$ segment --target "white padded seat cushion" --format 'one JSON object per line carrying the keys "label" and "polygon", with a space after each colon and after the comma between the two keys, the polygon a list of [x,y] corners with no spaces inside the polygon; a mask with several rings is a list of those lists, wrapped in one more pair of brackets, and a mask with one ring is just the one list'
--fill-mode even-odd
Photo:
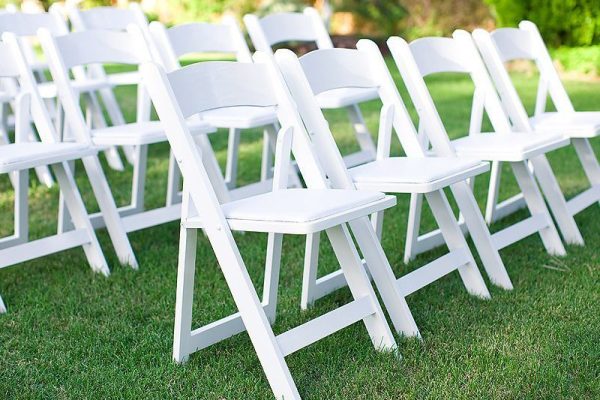
{"label": "white padded seat cushion", "polygon": [[543,134],[516,132],[499,133],[495,132],[470,135],[452,141],[453,146],[457,154],[461,157],[466,157],[477,158],[483,160],[516,161],[520,161],[526,158],[527,154],[536,151],[546,152],[568,144],[563,135],[557,134]]}
{"label": "white padded seat cushion", "polygon": [[274,124],[277,120],[277,109],[272,107],[235,106],[237,107],[229,107],[206,111],[201,114],[202,119],[211,125],[220,128],[238,128],[242,129],[251,128]]}
{"label": "white padded seat cushion", "polygon": [[600,112],[574,112],[570,113],[548,112],[535,117],[530,118],[531,125],[536,130],[543,132],[554,132],[561,133],[570,137],[594,137],[600,135]]}
{"label": "white padded seat cushion", "polygon": [[330,90],[320,93],[316,97],[318,103],[321,108],[329,109],[332,108],[340,108],[366,101],[367,101],[379,98],[377,88],[353,88],[342,88]]}
{"label": "white padded seat cushion", "polygon": [[381,192],[332,189],[286,189],[267,193],[223,204],[222,207],[225,217],[229,219],[300,223],[308,222],[334,215],[383,199],[385,195]]}
{"label": "white padded seat cushion", "polygon": [[405,183],[416,184],[433,182],[459,173],[481,165],[481,161],[476,159],[452,157],[426,157],[422,158],[410,157],[392,157],[378,160],[349,169],[350,174],[355,182],[390,183]]}
{"label": "white padded seat cushion", "polygon": [[94,148],[86,144],[72,143],[52,143],[28,142],[26,143],[16,143],[5,145],[0,145],[0,171],[4,172],[26,168],[31,165],[43,165],[75,159],[97,152]]}
{"label": "white padded seat cushion", "polygon": [[[100,145],[118,145],[122,144],[127,145],[144,144],[148,144],[166,141],[167,139],[160,121],[146,121],[148,122],[133,123],[92,130],[92,139],[95,144]],[[213,132],[214,128],[204,121],[194,118],[187,123],[192,134],[199,134]]]}

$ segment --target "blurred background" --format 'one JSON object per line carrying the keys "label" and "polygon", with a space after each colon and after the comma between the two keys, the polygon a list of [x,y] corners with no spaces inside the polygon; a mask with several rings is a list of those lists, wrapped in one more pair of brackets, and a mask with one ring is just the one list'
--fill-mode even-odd
{"label": "blurred background", "polygon": [[[260,15],[282,11],[299,11],[308,6],[313,6],[321,12],[338,46],[352,46],[356,38],[367,37],[378,40],[393,35],[399,35],[411,40],[422,36],[439,35],[450,35],[454,29],[461,28],[471,30],[476,27],[491,29],[497,26],[514,26],[523,19],[531,20],[537,24],[561,71],[579,77],[600,78],[600,0],[318,0],[314,1],[302,0],[139,0],[141,6],[151,20],[159,20],[167,24],[177,24],[189,21],[216,21],[224,14],[232,14],[239,18],[246,13],[256,13]],[[14,4],[25,11],[45,9],[55,3],[79,4],[80,7],[111,6],[126,7],[131,0],[26,0],[22,1],[0,0],[0,5]]]}

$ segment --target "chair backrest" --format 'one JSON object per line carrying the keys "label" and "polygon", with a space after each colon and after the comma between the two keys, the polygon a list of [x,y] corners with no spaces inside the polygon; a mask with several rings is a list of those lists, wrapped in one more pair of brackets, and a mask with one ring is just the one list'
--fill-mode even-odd
{"label": "chair backrest", "polygon": [[512,130],[510,122],[505,114],[500,100],[470,34],[462,30],[458,30],[453,33],[453,38],[420,38],[409,44],[399,37],[391,37],[387,42],[393,57],[419,115],[420,126],[430,139],[433,132],[446,131],[423,77],[434,74],[448,72],[468,74],[472,80],[475,88],[473,96],[473,104],[471,112],[469,134],[480,134],[484,115],[486,112],[495,132],[508,132]]}
{"label": "chair backrest", "polygon": [[55,35],[62,35],[68,33],[68,28],[62,18],[57,13],[35,13],[9,12],[0,14],[0,33],[11,32],[20,37],[33,37],[37,35],[37,31],[41,28],[46,29]]}
{"label": "chair backrest", "polygon": [[151,37],[160,55],[163,66],[169,71],[182,67],[178,60],[183,56],[194,53],[227,53],[234,54],[237,60],[241,62],[252,62],[252,56],[238,24],[233,17],[224,17],[220,23],[189,23],[175,26],[167,29],[162,23],[155,21],[150,24],[149,29]]}
{"label": "chair backrest", "polygon": [[73,26],[74,30],[78,31],[89,30],[99,30],[126,31],[129,25],[133,24],[141,26],[148,25],[148,21],[145,15],[141,9],[138,3],[131,3],[128,8],[106,7],[95,7],[90,9],[82,10],[75,7],[68,7],[67,12]]}
{"label": "chair backrest", "polygon": [[281,43],[294,41],[307,42],[315,42],[319,49],[334,48],[331,39],[323,22],[316,9],[307,6],[302,13],[293,13],[289,12],[279,13],[274,13],[259,19],[256,15],[250,14],[244,16],[244,22],[256,50],[261,51],[267,54],[273,54],[272,46]]}
{"label": "chair backrest", "polygon": [[[19,83],[19,87],[20,93],[28,94],[30,101],[30,110],[26,110],[30,114],[40,138],[44,143],[52,143],[60,141],[45,103],[39,94],[37,82],[30,67],[23,47],[23,43],[16,34],[9,32],[2,33],[2,43],[0,43],[0,77],[5,78],[15,78]],[[88,138],[76,132],[75,133],[78,140],[85,143],[89,142]]]}
{"label": "chair backrest", "polygon": [[[360,40],[356,49],[330,49],[316,50],[297,59],[290,51],[279,50],[276,54],[276,58],[299,109],[305,124],[313,140],[324,140],[316,148],[320,150],[335,146],[327,123],[314,97],[325,91],[346,88],[376,88],[384,107],[391,107],[393,114],[392,125],[406,153],[410,156],[423,156],[424,152],[418,141],[417,133],[378,47],[370,40]],[[337,156],[322,154],[323,160],[337,159]],[[446,143],[441,145],[449,148],[449,141],[445,138]]]}
{"label": "chair backrest", "polygon": [[118,64],[137,65],[152,60],[152,57],[137,26],[131,25],[128,32],[120,32],[95,30],[75,32],[60,36],[54,36],[49,31],[41,29],[38,35],[42,48],[48,60],[49,68],[58,91],[58,95],[71,128],[75,131],[81,130],[89,134],[89,129],[86,124],[79,102],[79,96],[75,94],[69,74],[69,70],[83,66],[96,66],[100,64]]}
{"label": "chair backrest", "polygon": [[534,23],[527,21],[522,21],[517,28],[502,28],[490,33],[481,29],[473,31],[473,37],[491,74],[508,114],[515,124],[524,126],[519,129],[525,129],[529,127],[527,112],[515,88],[505,67],[505,62],[521,59],[533,61],[539,70],[540,75],[534,113],[538,115],[545,111],[548,94],[559,112],[573,112],[574,108],[557,72],[539,31]]}

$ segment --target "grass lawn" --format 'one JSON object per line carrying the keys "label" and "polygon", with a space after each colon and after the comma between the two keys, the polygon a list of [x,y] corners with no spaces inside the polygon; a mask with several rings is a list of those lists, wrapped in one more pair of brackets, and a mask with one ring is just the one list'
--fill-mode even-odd
{"label": "grass lawn", "polygon": [[[568,255],[563,258],[547,256],[538,237],[528,238],[500,252],[516,288],[510,293],[491,286],[492,301],[483,301],[467,295],[456,272],[407,298],[424,340],[398,338],[401,357],[373,351],[363,324],[356,324],[286,358],[302,396],[309,399],[485,398],[600,398],[600,231],[600,210],[595,205],[576,217],[587,246],[567,247]],[[241,334],[193,355],[185,366],[171,362],[179,225],[175,222],[130,234],[140,265],[139,272],[119,265],[105,230],[98,233],[113,272],[109,279],[91,272],[80,248],[0,271],[0,290],[9,312],[0,316],[0,399],[28,398],[137,398],[271,399],[271,392],[247,335]],[[299,311],[304,238],[288,235],[284,240],[278,319],[274,327],[277,334],[350,300],[347,288],[322,299],[308,312]],[[236,311],[206,237],[199,238],[194,325],[204,324]],[[467,132],[472,86],[461,76],[443,76],[429,81],[449,131],[455,137]],[[444,253],[442,248],[421,256],[407,267],[402,262],[409,196],[399,196],[397,206],[385,214],[383,245],[398,276]],[[56,225],[58,190],[44,188],[34,178],[31,189],[32,237],[53,233]],[[549,157],[566,196],[573,196],[588,185],[571,148],[554,151]],[[146,203],[153,207],[165,201],[168,145],[151,146]],[[261,287],[266,239],[264,234],[236,234],[236,239],[256,287]],[[239,183],[250,182],[259,178],[261,131],[248,131],[242,137]],[[600,110],[600,83],[570,81],[566,85],[578,110]],[[10,234],[12,227],[12,191],[7,176],[0,177],[0,234]],[[327,112],[343,153],[357,148],[343,112]],[[113,191],[120,205],[128,201],[131,167],[123,173],[107,170]],[[531,107],[536,89],[535,76],[516,75],[518,85]],[[120,88],[118,94],[130,116],[134,112],[135,91]],[[226,136],[223,132],[211,136],[220,162],[225,163]],[[362,107],[372,131],[376,133],[378,104],[374,102]],[[321,252],[321,272],[334,269],[332,250],[324,243]],[[477,180],[475,192],[482,207],[485,199],[488,176]],[[501,194],[504,199],[516,191],[516,183],[507,172]],[[78,177],[90,211],[96,208],[83,175]],[[424,217],[425,228],[434,227],[430,214]],[[514,222],[526,215],[522,213],[507,219]]]}

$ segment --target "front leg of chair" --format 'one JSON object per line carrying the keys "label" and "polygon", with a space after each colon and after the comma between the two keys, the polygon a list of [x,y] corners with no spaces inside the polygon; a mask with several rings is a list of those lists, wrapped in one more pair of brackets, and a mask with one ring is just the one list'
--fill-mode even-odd
{"label": "front leg of chair", "polygon": [[420,337],[420,333],[405,299],[400,290],[395,276],[387,258],[372,226],[368,218],[364,217],[350,222],[349,223],[359,248],[365,259],[369,272],[375,283],[397,332],[409,337],[413,336]]}
{"label": "front leg of chair", "polygon": [[472,239],[476,247],[486,272],[492,283],[506,290],[512,290],[513,286],[502,260],[492,240],[491,236],[472,191],[466,182],[460,182],[451,186],[451,190],[458,205]]}
{"label": "front leg of chair", "polygon": [[588,179],[591,185],[594,186],[600,185],[600,166],[593,149],[588,139],[584,138],[572,138],[571,141],[575,149],[581,164]]}
{"label": "front leg of chair", "polygon": [[502,162],[498,161],[493,161],[491,164],[491,169],[487,200],[486,205],[485,220],[488,225],[491,225],[496,219],[495,214],[498,204],[499,189],[501,180]]}
{"label": "front leg of chair", "polygon": [[318,261],[319,257],[320,233],[318,232],[306,235],[305,256],[304,261],[302,290],[301,299],[301,310],[307,310],[319,296],[317,286]]}
{"label": "front leg of chair", "polygon": [[[386,321],[385,317],[374,292],[369,278],[363,266],[362,261],[354,245],[348,229],[346,225],[339,225],[326,231],[332,246],[354,299],[357,300],[366,296],[370,298],[375,310],[374,313],[364,318],[363,321],[368,331],[372,342],[377,350],[389,351],[397,348],[393,335]],[[381,265],[375,264],[372,268],[376,270],[385,267]]]}
{"label": "front leg of chair", "polygon": [[373,226],[375,232],[379,241],[381,241],[382,237],[383,222],[384,216],[384,210],[379,212],[371,215],[371,222]]}
{"label": "front leg of chair", "polygon": [[227,156],[225,172],[225,181],[229,189],[232,189],[236,187],[237,174],[238,166],[239,148],[240,140],[240,129],[234,128],[230,128],[229,133],[228,139]]}
{"label": "front leg of chair", "polygon": [[536,214],[540,215],[545,219],[546,223],[545,227],[539,230],[539,234],[546,249],[550,254],[561,256],[566,255],[566,251],[564,247],[547,208],[541,193],[525,161],[518,162],[510,162],[518,184],[524,196],[528,208],[532,216]]}
{"label": "front leg of chair", "polygon": [[176,160],[172,151],[170,151],[167,184],[166,206],[170,206],[181,202],[180,187],[181,173],[177,164]]}
{"label": "front leg of chair", "polygon": [[139,145],[135,147],[135,160],[133,173],[132,188],[131,205],[133,206],[134,212],[141,212],[144,208],[144,198],[145,194],[144,189],[147,171],[147,163],[148,145]]}
{"label": "front leg of chair", "polygon": [[418,246],[419,242],[419,236],[422,207],[423,194],[417,193],[412,193],[410,197],[409,213],[407,227],[404,257],[404,263],[407,264],[419,254]]}
{"label": "front leg of chair", "polygon": [[573,216],[568,209],[567,203],[549,163],[545,155],[541,155],[530,160],[533,166],[534,174],[549,206],[551,212],[555,219],[557,226],[566,242],[572,244],[583,246],[585,243]]}
{"label": "front leg of chair", "polygon": [[64,196],[65,203],[73,222],[75,228],[85,230],[88,235],[89,242],[82,245],[89,263],[94,271],[100,272],[107,277],[110,273],[108,266],[99,243],[96,236],[95,231],[91,223],[82,199],[77,189],[76,184],[67,163],[60,163],[52,166],[61,190]]}
{"label": "front leg of chair", "polygon": [[275,323],[276,317],[277,303],[279,280],[281,260],[281,254],[283,234],[279,233],[269,233],[268,236],[267,253],[265,269],[265,274],[263,290],[263,296],[262,304],[265,310],[265,312],[271,324]]}
{"label": "front leg of chair", "polygon": [[138,269],[138,264],[120,216],[109,186],[103,171],[98,156],[86,156],[82,160],[85,169],[97,202],[99,207],[112,243],[121,264],[126,265],[130,265],[133,269]]}
{"label": "front leg of chair", "polygon": [[469,253],[469,262],[459,267],[458,270],[464,285],[468,292],[472,295],[484,298],[489,298],[491,297],[479,270],[474,260],[462,231],[454,215],[446,197],[443,191],[439,190],[425,194],[435,219],[450,251],[463,249]]}

